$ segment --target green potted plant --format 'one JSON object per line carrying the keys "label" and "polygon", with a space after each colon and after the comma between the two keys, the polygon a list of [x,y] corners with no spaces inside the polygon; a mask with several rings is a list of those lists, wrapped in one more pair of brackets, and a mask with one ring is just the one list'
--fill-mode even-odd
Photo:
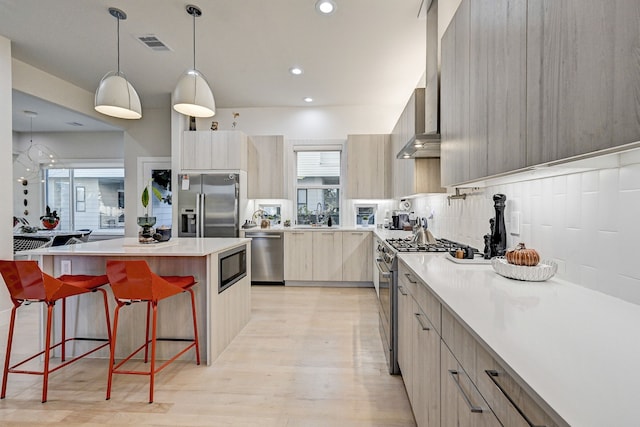
{"label": "green potted plant", "polygon": [[149,189],[150,187],[153,194],[158,200],[162,200],[162,195],[159,190],[152,185],[152,181],[150,181],[148,185],[143,189],[141,196],[141,201],[142,205],[145,210],[145,215],[137,217],[137,223],[142,229],[139,234],[139,241],[143,243],[151,243],[154,241],[152,228],[156,222],[156,217],[150,216],[148,214],[148,207],[150,200],[150,193]]}
{"label": "green potted plant", "polygon": [[56,210],[51,211],[50,207],[47,204],[46,211],[45,215],[41,216],[40,219],[44,228],[49,229],[55,229],[59,223],[60,219],[58,215]]}

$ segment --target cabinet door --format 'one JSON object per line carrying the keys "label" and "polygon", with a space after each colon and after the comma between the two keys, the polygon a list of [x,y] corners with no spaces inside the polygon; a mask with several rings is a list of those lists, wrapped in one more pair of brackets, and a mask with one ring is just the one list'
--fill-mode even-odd
{"label": "cabinet door", "polygon": [[492,412],[470,379],[444,343],[441,343],[441,426],[458,426],[462,427],[471,426],[475,427],[496,426],[502,426]]}
{"label": "cabinet door", "polygon": [[286,199],[286,194],[284,156],[284,136],[252,136],[248,142],[248,199]]}
{"label": "cabinet door", "polygon": [[342,232],[342,254],[343,258],[342,281],[372,282],[372,254],[371,250],[372,232]]}
{"label": "cabinet door", "polygon": [[455,31],[456,21],[452,20],[443,36],[441,40],[441,156],[441,181],[443,186],[448,186],[456,183],[456,168],[461,167],[459,158],[456,155],[456,132],[455,93]]}
{"label": "cabinet door", "polygon": [[212,169],[211,158],[212,154],[211,131],[183,131],[181,150],[181,166],[183,170],[205,170]]}
{"label": "cabinet door", "polygon": [[440,337],[433,325],[427,318],[416,301],[412,299],[413,303],[412,318],[412,337],[413,352],[412,371],[414,379],[412,386],[412,393],[413,397],[412,406],[417,426],[439,426],[440,418]]}
{"label": "cabinet door", "polygon": [[462,0],[460,5],[453,19],[456,21],[455,30],[455,84],[454,95],[456,124],[455,141],[455,152],[457,167],[455,174],[455,182],[463,182],[469,180],[469,151],[470,147],[469,142],[470,137],[469,132],[470,97],[469,90],[470,77],[469,62],[470,58],[469,53],[469,44],[470,0]]}
{"label": "cabinet door", "polygon": [[390,178],[389,167],[390,157],[389,150],[390,144],[388,135],[349,135],[347,141],[347,187],[349,198],[378,199],[390,198]]}
{"label": "cabinet door", "polygon": [[313,280],[322,281],[342,281],[342,266],[343,262],[342,257],[342,233],[337,231],[333,232],[328,232],[322,231],[320,232],[310,232],[313,236]]}
{"label": "cabinet door", "polygon": [[403,381],[410,401],[413,405],[412,398],[413,387],[412,360],[413,354],[411,338],[411,321],[413,306],[413,301],[411,296],[407,289],[403,284],[399,284],[398,289],[398,362],[401,372]]}
{"label": "cabinet door", "polygon": [[640,49],[640,3],[636,0],[618,0],[614,2],[602,2],[594,0],[575,2],[547,0],[528,0],[527,49],[527,165],[534,165],[640,140],[640,64],[637,53]]}
{"label": "cabinet door", "polygon": [[313,279],[313,233],[311,232],[303,232],[294,231],[290,232],[285,232],[284,253],[284,276],[285,280],[302,281]]}
{"label": "cabinet door", "polygon": [[[489,152],[487,169],[484,174],[476,177],[497,174],[526,167],[526,101],[527,4],[527,0],[474,0],[472,4],[472,29],[477,27],[479,32],[486,35],[487,47],[481,55],[488,60],[487,86],[488,100],[487,121],[487,132]],[[470,159],[473,163],[474,155],[472,151]],[[478,8],[476,2],[482,11],[474,13]],[[479,22],[479,26],[474,26],[474,21]],[[472,44],[475,37],[472,33]],[[475,74],[471,71],[472,80]]]}
{"label": "cabinet door", "polygon": [[211,135],[211,169],[222,170],[247,170],[247,139],[246,135],[238,131],[216,131],[214,132],[209,132]]}

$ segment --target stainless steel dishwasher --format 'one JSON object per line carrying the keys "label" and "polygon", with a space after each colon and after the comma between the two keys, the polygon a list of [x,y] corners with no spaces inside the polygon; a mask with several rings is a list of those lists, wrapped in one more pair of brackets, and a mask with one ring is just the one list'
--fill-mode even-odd
{"label": "stainless steel dishwasher", "polygon": [[251,246],[251,275],[253,284],[284,284],[284,237],[282,232],[256,231],[245,232],[245,236],[252,239]]}

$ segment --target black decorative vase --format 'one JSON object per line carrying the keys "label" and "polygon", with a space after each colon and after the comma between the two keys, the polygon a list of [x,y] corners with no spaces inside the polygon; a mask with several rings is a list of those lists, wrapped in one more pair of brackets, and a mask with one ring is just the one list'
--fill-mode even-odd
{"label": "black decorative vase", "polygon": [[507,243],[507,238],[504,215],[506,196],[503,194],[496,194],[493,196],[495,212],[495,223],[494,223],[490,241],[490,256],[492,257],[505,255]]}

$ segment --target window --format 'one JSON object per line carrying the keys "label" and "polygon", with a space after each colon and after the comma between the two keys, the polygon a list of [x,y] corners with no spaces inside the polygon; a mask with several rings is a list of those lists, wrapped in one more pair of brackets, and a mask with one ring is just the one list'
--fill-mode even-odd
{"label": "window", "polygon": [[329,217],[335,225],[340,225],[340,172],[341,168],[340,161],[340,151],[296,151],[296,163],[297,179],[296,183],[297,203],[297,224],[313,224],[317,223],[326,224]]}
{"label": "window", "polygon": [[60,230],[74,230],[83,229],[116,231],[120,235],[124,230],[124,168],[70,168],[68,169],[45,169],[45,201],[52,211],[56,210],[60,218]]}

